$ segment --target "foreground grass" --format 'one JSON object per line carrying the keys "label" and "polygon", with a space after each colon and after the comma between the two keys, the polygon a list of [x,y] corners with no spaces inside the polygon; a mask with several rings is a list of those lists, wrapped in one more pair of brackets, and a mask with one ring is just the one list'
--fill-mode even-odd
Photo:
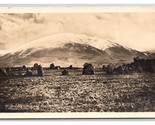
{"label": "foreground grass", "polygon": [[1,111],[8,112],[138,112],[155,111],[155,74],[139,74],[113,75],[109,75],[111,76],[99,74],[95,75],[82,75],[78,74],[72,72],[70,76],[62,76],[57,72],[51,71],[47,71],[48,76],[40,77],[20,77],[0,78],[0,97]]}

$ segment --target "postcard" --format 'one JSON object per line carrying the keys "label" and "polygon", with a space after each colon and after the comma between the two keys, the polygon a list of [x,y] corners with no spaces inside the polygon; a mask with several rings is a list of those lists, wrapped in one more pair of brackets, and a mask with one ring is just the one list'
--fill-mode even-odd
{"label": "postcard", "polygon": [[155,118],[155,6],[67,6],[58,7],[54,6],[35,6],[19,7],[0,7],[0,119],[21,118]]}

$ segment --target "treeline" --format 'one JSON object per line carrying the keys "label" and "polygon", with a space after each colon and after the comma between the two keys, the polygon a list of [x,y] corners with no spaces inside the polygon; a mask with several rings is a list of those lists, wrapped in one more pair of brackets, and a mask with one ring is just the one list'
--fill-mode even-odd
{"label": "treeline", "polygon": [[117,66],[113,66],[109,65],[105,66],[105,64],[102,68],[102,70],[108,74],[112,74],[116,73],[121,74],[132,72],[140,72],[138,73],[147,72],[154,73],[155,71],[155,59],[140,59],[139,57],[135,57],[134,59],[133,57],[133,62],[125,64],[125,63],[121,65]]}

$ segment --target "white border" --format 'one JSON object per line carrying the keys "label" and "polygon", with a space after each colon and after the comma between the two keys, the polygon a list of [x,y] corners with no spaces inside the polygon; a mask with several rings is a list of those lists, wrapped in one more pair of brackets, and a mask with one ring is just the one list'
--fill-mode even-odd
{"label": "white border", "polygon": [[35,1],[35,0],[34,1],[30,0],[3,0],[5,1],[0,1],[1,4],[155,4],[155,1],[151,0],[54,0],[56,1],[52,0],[39,0]]}
{"label": "white border", "polygon": [[[70,12],[74,13],[79,12],[84,13],[89,12],[93,13],[92,12],[100,13],[98,12],[155,12],[155,6],[153,7],[142,7],[138,6],[140,7],[0,7],[0,13],[19,13],[28,12],[53,13],[66,13]],[[102,112],[98,113],[94,112],[89,112],[87,113],[0,113],[0,118],[2,119],[23,118],[21,119],[26,118],[155,118],[155,112],[131,112],[133,113],[127,112],[120,113],[108,112]]]}
{"label": "white border", "polygon": [[64,7],[56,6],[52,6],[52,8],[49,4],[49,6],[42,6],[44,7],[37,6],[31,7],[33,6],[26,7],[28,6],[22,7],[13,7],[15,6],[3,7],[1,5],[0,9],[0,13],[101,13],[110,12],[114,13],[121,12],[155,12],[155,5],[153,6],[141,6],[143,7],[139,6],[122,6],[120,7],[116,5],[117,6],[108,6],[110,7],[104,6],[97,6],[99,7],[93,6],[85,6],[83,5],[82,7],[76,6],[70,7],[72,6],[62,6]]}
{"label": "white border", "polygon": [[128,113],[126,112],[121,112],[123,113],[117,112],[102,112],[98,113],[94,112],[90,112],[84,113],[78,112],[76,113],[0,113],[0,119],[28,119],[33,118],[37,119],[46,118],[77,118],[75,119],[80,118],[99,118],[97,119],[104,118],[112,118],[116,119],[123,118],[133,119],[138,118],[143,118],[148,119],[155,118],[155,112],[131,112],[133,113],[129,112]]}

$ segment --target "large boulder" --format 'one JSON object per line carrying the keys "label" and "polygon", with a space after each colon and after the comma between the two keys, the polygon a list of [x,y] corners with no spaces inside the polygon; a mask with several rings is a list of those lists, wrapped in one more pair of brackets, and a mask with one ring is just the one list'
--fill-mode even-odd
{"label": "large boulder", "polygon": [[107,67],[106,73],[109,74],[113,74],[113,67],[109,65]]}
{"label": "large boulder", "polygon": [[41,65],[39,65],[37,69],[37,76],[43,76],[43,69]]}
{"label": "large boulder", "polygon": [[31,77],[33,75],[31,70],[29,69],[27,69],[25,74],[23,75],[26,76]]}
{"label": "large boulder", "polygon": [[50,63],[50,69],[55,69],[55,66],[53,62],[51,65]]}
{"label": "large boulder", "polygon": [[67,69],[65,69],[62,71],[62,75],[69,75],[69,73]]}
{"label": "large boulder", "polygon": [[124,72],[124,70],[122,66],[118,66],[117,69],[117,73],[119,74],[123,74]]}
{"label": "large boulder", "polygon": [[85,63],[83,67],[83,69],[82,74],[85,75],[93,75],[95,72],[93,65],[88,63]]}
{"label": "large boulder", "polygon": [[37,64],[39,63],[35,63],[33,66],[33,69],[36,70],[37,70],[39,65]]}

